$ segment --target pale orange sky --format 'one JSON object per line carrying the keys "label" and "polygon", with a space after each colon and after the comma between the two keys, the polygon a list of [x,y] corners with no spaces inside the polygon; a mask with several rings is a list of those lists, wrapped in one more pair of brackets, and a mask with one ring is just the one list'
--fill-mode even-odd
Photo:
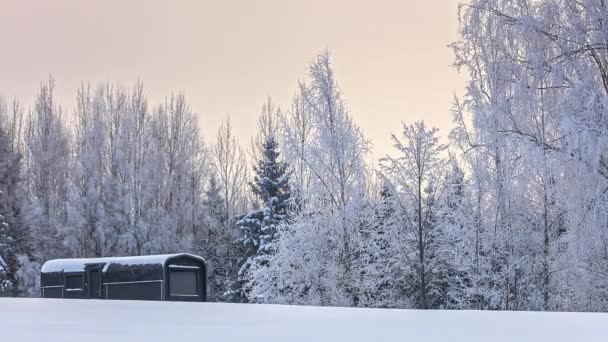
{"label": "pale orange sky", "polygon": [[465,78],[450,67],[454,57],[446,45],[457,38],[457,0],[418,1],[414,0],[324,0],[291,1],[285,0],[229,1],[183,0],[171,1],[141,0],[60,0],[46,1],[24,0],[0,0],[0,95],[9,99],[15,97],[29,107],[40,82],[52,74],[57,82],[56,94],[65,111],[73,112],[75,91],[81,81],[113,81],[129,87],[140,78],[152,103],[159,103],[172,91],[183,91],[199,116],[204,139],[211,142],[220,123],[229,115],[243,145],[248,144],[260,109],[267,96],[286,109],[297,87],[297,80],[305,78],[308,65],[317,51],[327,47],[333,55],[336,76],[354,118],[374,144],[374,159],[391,151],[389,133],[398,131],[401,121],[410,122],[422,119],[440,128],[444,137],[451,125],[450,107],[453,93],[461,94]]}

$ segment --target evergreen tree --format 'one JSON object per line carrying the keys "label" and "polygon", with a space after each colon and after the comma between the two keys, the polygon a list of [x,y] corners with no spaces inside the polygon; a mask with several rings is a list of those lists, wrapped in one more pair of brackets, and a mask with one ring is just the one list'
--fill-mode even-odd
{"label": "evergreen tree", "polygon": [[36,97],[35,106],[28,116],[24,134],[24,180],[27,180],[28,205],[24,216],[27,223],[36,237],[33,241],[37,256],[40,261],[62,257],[67,254],[62,233],[66,224],[66,217],[67,183],[70,166],[70,144],[62,110],[55,102],[54,93],[54,81],[51,77],[47,82],[42,83]]}
{"label": "evergreen tree", "polygon": [[440,156],[447,147],[439,143],[438,129],[434,128],[428,129],[424,122],[417,122],[411,125],[403,125],[402,140],[393,135],[394,146],[399,152],[398,158],[388,156],[381,161],[382,176],[394,191],[400,207],[407,236],[404,247],[416,257],[408,259],[415,273],[411,275],[412,292],[408,295],[415,299],[418,307],[424,309],[433,308],[435,304],[434,295],[435,268],[438,239],[437,222],[437,201],[442,191],[445,160]]}
{"label": "evergreen tree", "polygon": [[317,55],[309,70],[309,81],[301,82],[297,98],[302,107],[296,106],[296,111],[302,110],[302,116],[296,113],[289,116],[282,127],[283,145],[287,159],[296,169],[294,186],[299,197],[297,214],[289,220],[289,224],[281,224],[270,254],[264,256],[269,259],[267,266],[254,263],[248,273],[248,280],[251,286],[249,299],[278,303],[348,306],[358,304],[360,298],[355,287],[357,276],[355,268],[360,241],[358,231],[368,218],[363,212],[370,212],[364,204],[369,171],[365,162],[371,145],[352,118],[334,75],[328,51],[323,51]]}
{"label": "evergreen tree", "polygon": [[37,278],[37,274],[33,275],[23,272],[22,268],[28,266],[32,261],[31,235],[28,227],[23,220],[22,213],[25,201],[20,172],[21,160],[18,152],[14,150],[8,135],[0,124],[0,269],[0,295],[22,296],[30,294],[29,284]]}
{"label": "evergreen tree", "polygon": [[465,178],[464,173],[453,157],[450,161],[450,168],[444,180],[445,186],[444,195],[439,204],[438,230],[436,237],[437,247],[436,251],[437,265],[437,281],[432,284],[436,292],[436,305],[441,308],[454,309],[469,308],[471,304],[469,293],[472,283],[470,270],[473,260],[471,251],[474,243],[472,224],[472,214],[465,190]]}
{"label": "evergreen tree", "polygon": [[274,138],[269,138],[263,145],[263,154],[254,169],[255,174],[254,179],[250,184],[253,193],[262,204],[262,208],[251,212],[243,216],[239,223],[242,235],[242,241],[248,248],[254,256],[268,253],[276,232],[276,225],[285,220],[287,216],[290,194],[288,165],[279,160],[278,144]]}
{"label": "evergreen tree", "polygon": [[412,306],[408,297],[404,295],[403,269],[404,265],[401,244],[404,236],[400,226],[400,219],[395,196],[389,187],[383,185],[380,190],[380,199],[376,201],[365,201],[373,212],[367,215],[364,208],[358,211],[358,216],[362,218],[369,217],[367,222],[362,220],[358,231],[359,239],[357,256],[354,269],[357,270],[357,292],[358,306],[373,307],[407,308]]}
{"label": "evergreen tree", "polygon": [[[0,297],[8,295],[9,293],[11,283],[8,280],[6,274],[6,269],[7,265],[2,256],[8,252],[9,235],[8,237],[8,224],[5,219],[5,216],[0,213]],[[4,201],[5,194],[0,189],[0,202]]]}
{"label": "evergreen tree", "polygon": [[235,256],[239,253],[239,246],[233,225],[231,225],[223,205],[224,201],[221,194],[223,190],[218,181],[216,173],[212,173],[208,185],[203,203],[204,209],[201,214],[201,229],[195,233],[194,240],[194,249],[199,255],[204,256],[208,264],[208,297],[210,301],[229,301],[233,299],[226,295],[235,278],[234,273]]}
{"label": "evergreen tree", "polygon": [[287,221],[289,202],[291,195],[289,183],[290,177],[287,164],[279,160],[278,143],[273,136],[269,136],[263,144],[260,159],[254,167],[255,174],[254,179],[250,184],[252,192],[263,206],[244,215],[237,222],[241,232],[241,241],[246,250],[242,262],[242,266],[239,271],[239,282],[238,291],[243,291],[246,286],[245,275],[252,263],[257,262],[264,264],[269,261],[263,256],[272,253],[272,244],[275,239],[277,231],[277,226]]}

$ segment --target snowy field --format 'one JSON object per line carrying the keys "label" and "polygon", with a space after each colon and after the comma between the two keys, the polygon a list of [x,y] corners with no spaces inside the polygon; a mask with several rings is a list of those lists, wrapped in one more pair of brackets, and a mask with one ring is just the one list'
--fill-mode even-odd
{"label": "snowy field", "polygon": [[353,341],[486,341],[496,342],[503,341],[552,341],[608,341],[608,314],[574,313],[533,313],[521,312],[427,311],[332,308],[265,305],[124,301],[66,300],[40,299],[0,299],[0,335],[3,341],[85,341],[89,342],[126,341],[176,342],[181,341]]}

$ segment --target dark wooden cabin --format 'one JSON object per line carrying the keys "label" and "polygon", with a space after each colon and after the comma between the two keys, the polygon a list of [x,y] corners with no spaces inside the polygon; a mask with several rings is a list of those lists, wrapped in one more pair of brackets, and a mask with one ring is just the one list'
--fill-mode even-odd
{"label": "dark wooden cabin", "polygon": [[201,257],[189,254],[171,254],[163,255],[78,259],[59,259],[47,261],[41,269],[41,294],[43,298],[80,298],[103,299],[145,300],[193,301],[206,301],[207,295],[207,269],[205,260]]}

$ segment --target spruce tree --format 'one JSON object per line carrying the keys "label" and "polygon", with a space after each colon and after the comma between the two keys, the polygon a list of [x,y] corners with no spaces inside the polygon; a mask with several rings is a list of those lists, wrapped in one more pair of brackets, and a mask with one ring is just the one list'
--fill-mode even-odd
{"label": "spruce tree", "polygon": [[471,282],[468,266],[470,259],[468,251],[470,240],[470,231],[467,223],[470,218],[466,201],[464,173],[460,168],[455,160],[451,159],[449,171],[445,174],[443,195],[433,207],[435,211],[431,212],[433,227],[429,232],[427,238],[428,269],[434,270],[429,278],[428,287],[430,308],[441,309],[460,309],[469,307],[470,303],[468,292]]}
{"label": "spruce tree", "polygon": [[237,223],[241,232],[241,241],[245,249],[245,254],[242,260],[242,266],[239,271],[239,283],[238,288],[242,292],[245,285],[244,276],[253,263],[259,263],[263,265],[268,262],[266,256],[272,253],[272,244],[275,239],[278,225],[287,220],[289,203],[291,196],[289,182],[290,174],[288,170],[288,165],[280,160],[279,146],[275,138],[271,136],[266,139],[262,146],[262,154],[254,168],[254,180],[250,184],[251,189],[261,205],[259,209],[253,210],[241,217]]}
{"label": "spruce tree", "polygon": [[[8,231],[8,224],[5,219],[5,217],[0,211],[0,297],[5,296],[9,294],[11,284],[7,278],[6,271],[6,263],[3,258],[7,253],[8,251],[9,240]],[[0,192],[0,203],[4,200],[5,194],[1,189]]]}
{"label": "spruce tree", "polygon": [[24,274],[20,275],[20,268],[26,263],[30,263],[32,258],[31,237],[29,228],[24,222],[22,212],[25,201],[24,195],[25,191],[22,189],[20,172],[21,160],[19,154],[15,151],[5,130],[0,125],[0,269],[0,295],[20,296],[25,295],[32,290],[28,287],[32,279],[23,279]]}
{"label": "spruce tree", "polygon": [[195,252],[205,257],[209,267],[208,274],[208,278],[209,290],[208,297],[210,301],[221,301],[230,278],[230,259],[229,261],[230,247],[233,239],[227,226],[227,218],[225,215],[225,211],[222,206],[221,189],[217,180],[217,176],[213,173],[210,178],[203,203],[205,209],[201,214],[202,230],[195,232],[194,236]]}

